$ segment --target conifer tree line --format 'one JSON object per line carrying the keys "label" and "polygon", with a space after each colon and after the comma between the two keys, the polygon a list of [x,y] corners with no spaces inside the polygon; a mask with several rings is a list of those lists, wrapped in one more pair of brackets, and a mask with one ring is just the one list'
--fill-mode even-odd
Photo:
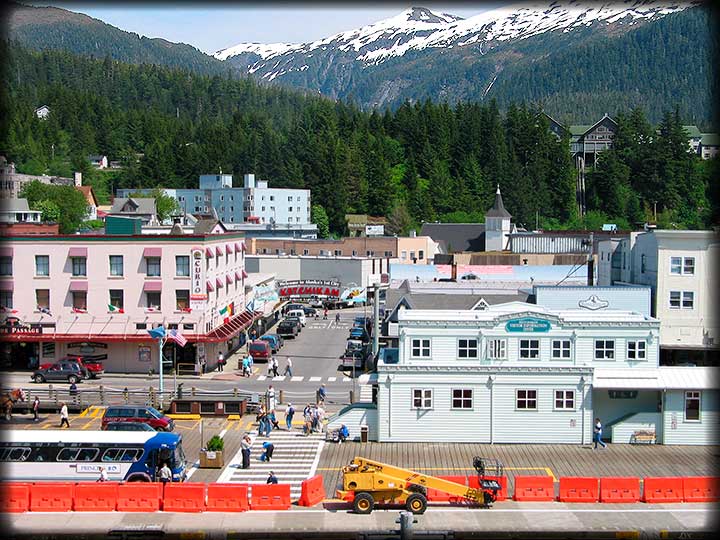
{"label": "conifer tree line", "polygon": [[[320,96],[277,87],[263,87],[249,79],[203,75],[152,65],[130,65],[113,61],[82,58],[62,51],[31,52],[15,44],[4,43],[5,77],[1,100],[5,121],[0,139],[0,150],[21,172],[67,176],[79,169],[105,199],[115,188],[196,187],[200,173],[232,173],[238,186],[244,173],[252,173],[272,186],[312,189],[313,211],[325,211],[331,234],[344,234],[346,213],[365,213],[389,218],[391,232],[403,233],[425,221],[481,222],[499,184],[514,222],[530,228],[576,228],[614,221],[624,228],[654,217],[668,226],[701,228],[717,221],[716,190],[717,160],[703,162],[690,152],[677,109],[667,113],[658,127],[649,125],[641,109],[615,114],[619,126],[614,149],[602,154],[597,167],[587,175],[588,215],[578,216],[576,204],[576,175],[567,140],[557,140],[540,109],[532,104],[511,104],[502,112],[495,102],[450,104],[429,102],[405,103],[395,110],[364,112],[351,103],[333,101]],[[122,170],[106,175],[92,170],[86,156],[100,153],[122,162]],[[52,110],[47,120],[38,119],[33,111],[43,104]]]}

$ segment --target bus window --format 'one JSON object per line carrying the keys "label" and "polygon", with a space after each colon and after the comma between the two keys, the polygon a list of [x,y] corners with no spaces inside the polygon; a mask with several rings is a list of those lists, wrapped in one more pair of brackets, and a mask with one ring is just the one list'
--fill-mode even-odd
{"label": "bus window", "polygon": [[10,451],[9,456],[9,461],[25,461],[30,453],[30,448],[15,448]]}
{"label": "bus window", "polygon": [[76,458],[76,461],[94,461],[98,453],[98,449],[92,448],[81,448]]}
{"label": "bus window", "polygon": [[102,457],[102,461],[115,461],[119,460],[119,457],[123,450],[118,448],[110,448],[105,451]]}
{"label": "bus window", "polygon": [[0,461],[5,462],[3,461],[8,461],[8,458],[10,453],[12,449],[8,448],[0,448]]}
{"label": "bus window", "polygon": [[126,449],[121,458],[121,461],[138,461],[138,460],[142,454],[142,449]]}
{"label": "bus window", "polygon": [[57,461],[75,461],[78,453],[80,449],[74,448],[63,448],[59,453],[57,457]]}

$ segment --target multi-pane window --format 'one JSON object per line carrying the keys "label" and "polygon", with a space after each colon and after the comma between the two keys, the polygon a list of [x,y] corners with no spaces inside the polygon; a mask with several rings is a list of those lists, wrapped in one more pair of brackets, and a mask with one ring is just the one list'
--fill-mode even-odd
{"label": "multi-pane window", "polygon": [[452,389],[452,409],[472,409],[473,393],[472,389]]}
{"label": "multi-pane window", "polygon": [[684,257],[683,262],[683,274],[690,275],[694,275],[695,265],[695,257]]}
{"label": "multi-pane window", "polygon": [[37,309],[40,310],[45,309],[49,309],[50,289],[36,289],[36,301]]}
{"label": "multi-pane window", "polygon": [[627,341],[627,360],[646,360],[646,343],[643,339],[638,341]]}
{"label": "multi-pane window", "polygon": [[412,409],[432,409],[432,389],[413,389],[412,392],[413,402]]}
{"label": "multi-pane window", "polygon": [[0,290],[0,308],[13,308],[13,291]]}
{"label": "multi-pane window", "polygon": [[539,340],[535,339],[521,339],[519,347],[520,358],[530,358],[532,359],[539,358],[540,354],[540,349]]}
{"label": "multi-pane window", "polygon": [[680,309],[681,305],[681,291],[670,291],[670,296],[669,300],[670,308],[673,309]]}
{"label": "multi-pane window", "polygon": [[73,301],[73,308],[79,310],[83,310],[83,311],[87,310],[87,291],[72,291]]}
{"label": "multi-pane window", "polygon": [[160,309],[161,303],[161,292],[146,292],[147,302],[147,307],[149,308]]}
{"label": "multi-pane window", "polygon": [[614,340],[595,340],[595,359],[614,359]]}
{"label": "multi-pane window", "polygon": [[182,277],[186,277],[190,276],[190,256],[176,256],[176,276]]}
{"label": "multi-pane window", "polygon": [[700,421],[700,409],[701,391],[685,391],[685,421]]}
{"label": "multi-pane window", "polygon": [[412,339],[411,344],[411,357],[416,358],[430,358],[430,339]]}
{"label": "multi-pane window", "polygon": [[694,292],[690,291],[683,291],[682,296],[682,309],[694,309]]}
{"label": "multi-pane window", "polygon": [[109,302],[112,307],[119,309],[124,309],[124,292],[121,288],[120,290],[109,290]]}
{"label": "multi-pane window", "polygon": [[109,255],[110,275],[113,276],[124,276],[124,261],[122,255]]}
{"label": "multi-pane window", "polygon": [[525,390],[518,389],[516,392],[516,409],[521,410],[537,410],[537,390]]}
{"label": "multi-pane window", "polygon": [[695,265],[695,257],[670,257],[670,270],[671,274],[680,275],[694,275]]}
{"label": "multi-pane window", "polygon": [[149,257],[146,259],[147,267],[147,276],[154,277],[159,277],[161,274],[161,259],[158,257]]}
{"label": "multi-pane window", "polygon": [[190,290],[176,290],[176,310],[180,311],[189,309],[190,305],[189,299],[190,295]]}
{"label": "multi-pane window", "polygon": [[72,275],[77,277],[78,276],[87,276],[87,259],[84,257],[72,257]]}
{"label": "multi-pane window", "polygon": [[458,358],[478,358],[478,339],[459,339],[458,344]]}
{"label": "multi-pane window", "polygon": [[12,276],[12,264],[13,258],[10,256],[0,256],[0,276]]}
{"label": "multi-pane window", "polygon": [[571,340],[552,340],[552,359],[571,359]]}
{"label": "multi-pane window", "polygon": [[488,342],[488,358],[494,360],[507,359],[507,348],[505,339],[490,339]]}
{"label": "multi-pane window", "polygon": [[554,408],[557,410],[575,410],[575,392],[572,390],[555,390]]}
{"label": "multi-pane window", "polygon": [[35,276],[49,276],[49,255],[35,255]]}

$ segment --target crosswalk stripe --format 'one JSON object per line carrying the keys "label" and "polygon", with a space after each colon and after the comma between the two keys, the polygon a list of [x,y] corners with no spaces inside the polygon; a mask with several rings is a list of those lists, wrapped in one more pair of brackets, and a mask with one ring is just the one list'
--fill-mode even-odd
{"label": "crosswalk stripe", "polygon": [[328,382],[335,382],[337,379],[337,377],[328,377]]}
{"label": "crosswalk stripe", "polygon": [[267,379],[268,378],[264,375],[259,375],[257,378],[258,381],[263,381]]}
{"label": "crosswalk stripe", "polygon": [[348,382],[352,380],[348,377],[343,377],[342,381],[344,382]]}
{"label": "crosswalk stripe", "polygon": [[316,382],[322,380],[322,378],[320,377],[314,376],[309,378],[309,382]]}
{"label": "crosswalk stripe", "polygon": [[280,376],[273,377],[272,380],[275,381],[283,381],[285,380],[285,376],[283,375],[278,375]]}
{"label": "crosswalk stripe", "polygon": [[291,379],[291,381],[294,381],[299,382],[304,380],[304,376],[293,376]]}

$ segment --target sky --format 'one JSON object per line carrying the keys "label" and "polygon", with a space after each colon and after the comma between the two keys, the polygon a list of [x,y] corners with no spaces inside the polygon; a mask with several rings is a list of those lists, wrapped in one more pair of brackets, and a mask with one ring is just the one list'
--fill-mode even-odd
{"label": "sky", "polygon": [[466,18],[508,2],[421,2],[417,1],[408,3],[384,2],[380,3],[294,2],[284,4],[279,2],[245,3],[205,3],[201,2],[173,3],[138,2],[125,4],[117,2],[27,2],[36,5],[50,5],[86,14],[121,29],[149,37],[160,37],[172,42],[188,43],[209,54],[245,42],[274,43],[280,42],[302,43],[321,39],[340,32],[373,23],[396,15],[412,6],[421,6],[439,12],[449,13]]}

